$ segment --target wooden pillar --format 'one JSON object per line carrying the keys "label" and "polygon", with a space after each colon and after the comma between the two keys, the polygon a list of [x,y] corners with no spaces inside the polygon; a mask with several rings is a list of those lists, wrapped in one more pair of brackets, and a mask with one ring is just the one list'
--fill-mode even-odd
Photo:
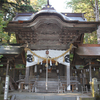
{"label": "wooden pillar", "polygon": [[26,84],[29,80],[29,71],[30,67],[26,67],[26,71],[25,80]]}
{"label": "wooden pillar", "polygon": [[15,81],[15,68],[13,68],[13,78]]}
{"label": "wooden pillar", "polygon": [[6,73],[6,77],[8,75],[9,71],[9,60],[8,58],[7,63]]}
{"label": "wooden pillar", "polygon": [[85,69],[83,69],[83,87],[85,84]]}
{"label": "wooden pillar", "polygon": [[30,77],[34,76],[33,75],[33,66],[31,66],[30,69]]}
{"label": "wooden pillar", "polygon": [[67,91],[70,91],[70,65],[69,63],[66,67],[66,71],[67,83]]}

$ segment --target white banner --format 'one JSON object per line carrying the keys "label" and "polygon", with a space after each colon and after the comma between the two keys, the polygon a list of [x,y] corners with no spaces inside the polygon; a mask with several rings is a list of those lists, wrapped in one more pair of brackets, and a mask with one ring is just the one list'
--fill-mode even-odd
{"label": "white banner", "polygon": [[[31,53],[30,51],[27,51],[27,56],[26,67],[28,67],[38,64],[36,63],[41,62],[44,60],[40,58],[39,58]],[[48,50],[49,52],[48,56],[51,58],[53,58],[57,57],[61,55],[67,51],[62,50],[64,51],[58,50]],[[69,57],[69,52],[64,55],[65,62],[63,62],[63,56],[57,59],[57,62],[67,66],[69,66],[70,62]],[[37,55],[41,57],[47,58],[46,57],[46,50],[38,50],[40,51],[36,50],[38,51],[31,51],[33,52]],[[33,60],[34,58],[34,62]],[[54,60],[55,60],[56,59],[54,59]]]}

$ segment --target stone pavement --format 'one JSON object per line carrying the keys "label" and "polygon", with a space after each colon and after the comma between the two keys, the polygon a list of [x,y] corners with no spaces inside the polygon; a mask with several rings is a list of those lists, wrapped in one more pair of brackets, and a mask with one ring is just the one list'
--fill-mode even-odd
{"label": "stone pavement", "polygon": [[[21,92],[10,92],[9,95],[16,95],[16,100],[94,100],[94,98],[91,98],[93,97],[88,94],[76,93],[35,93],[23,92],[19,93]],[[83,99],[83,98],[87,98],[88,99]]]}

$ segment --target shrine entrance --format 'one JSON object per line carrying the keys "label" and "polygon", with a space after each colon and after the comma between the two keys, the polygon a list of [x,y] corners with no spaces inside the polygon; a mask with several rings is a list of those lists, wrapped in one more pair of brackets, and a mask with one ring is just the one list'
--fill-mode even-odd
{"label": "shrine entrance", "polygon": [[31,74],[29,75],[30,71],[29,73],[29,68],[30,66],[34,66],[34,72],[35,79],[33,84],[35,84],[34,88],[35,88],[34,92],[41,92],[41,90],[45,90],[45,92],[60,92],[60,91],[64,92],[66,90],[64,89],[69,90],[70,90],[70,74],[67,73],[70,73],[70,65],[69,56],[69,52],[72,48],[72,44],[69,49],[70,50],[64,51],[66,50],[61,51],[57,50],[49,50],[31,51],[30,49],[26,48],[27,52],[27,56],[26,69],[26,74],[25,78],[26,82],[30,81],[31,82],[34,78],[30,78],[29,79],[27,78],[31,76],[32,77],[32,73],[33,73],[31,69],[30,72],[31,70]]}
{"label": "shrine entrance", "polygon": [[[41,65],[37,65],[30,67],[33,68],[33,72],[32,71],[31,69],[30,72],[30,76],[28,77],[32,78],[30,80],[31,82],[34,78],[35,79],[35,83],[34,81],[35,87],[33,88],[35,88],[33,92],[56,92],[56,93],[60,92],[62,93],[66,91],[64,90],[68,88],[66,86],[67,82],[65,72],[66,67],[64,65],[60,64],[56,66],[54,63],[52,66],[48,66],[48,70],[47,71],[47,66],[46,68],[44,62],[43,65],[39,64]],[[31,73],[33,73],[34,73],[33,79]]]}

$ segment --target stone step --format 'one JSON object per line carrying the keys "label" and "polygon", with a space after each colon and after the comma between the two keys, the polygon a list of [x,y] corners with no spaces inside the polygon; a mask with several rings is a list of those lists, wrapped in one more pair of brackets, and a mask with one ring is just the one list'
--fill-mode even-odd
{"label": "stone step", "polygon": [[37,98],[39,97],[35,98],[37,97],[30,98],[32,97],[24,98],[16,98],[16,100],[77,100],[77,97],[66,97],[54,96],[44,96],[44,99],[43,97],[39,98],[41,97]]}
{"label": "stone step", "polygon": [[40,99],[15,99],[18,100],[42,100]]}

